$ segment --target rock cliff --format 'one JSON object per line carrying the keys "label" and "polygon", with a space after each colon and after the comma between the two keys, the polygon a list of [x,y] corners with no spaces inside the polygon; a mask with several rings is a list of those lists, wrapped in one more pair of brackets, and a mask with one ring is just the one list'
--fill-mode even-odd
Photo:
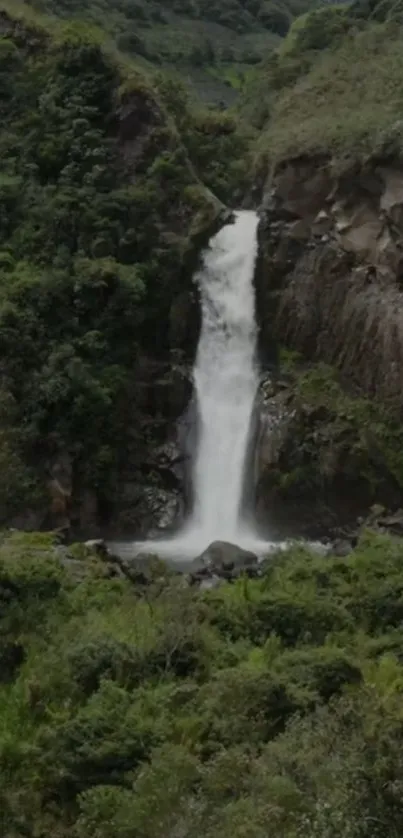
{"label": "rock cliff", "polygon": [[[337,167],[328,156],[293,158],[281,164],[268,180],[261,210],[260,255],[256,279],[261,348],[264,361],[275,362],[279,344],[298,354],[298,361],[292,375],[273,399],[281,418],[280,442],[274,454],[263,429],[258,454],[258,507],[265,516],[279,494],[285,517],[299,517],[305,501],[310,508],[308,529],[319,529],[335,520],[348,519],[381,495],[393,505],[402,502],[403,478],[399,450],[399,430],[403,404],[403,319],[402,271],[403,267],[403,166],[395,159],[370,157],[364,163]],[[272,397],[269,408],[263,408],[263,427],[274,409]],[[317,363],[322,364],[319,375],[312,373]],[[285,506],[292,499],[292,512]]]}
{"label": "rock cliff", "polygon": [[277,171],[263,205],[260,238],[263,255],[258,286],[258,309],[264,311],[262,322],[262,339],[276,337],[311,360],[319,359],[335,366],[367,395],[376,397],[400,409],[403,399],[403,379],[401,369],[403,345],[402,313],[403,309],[402,281],[403,261],[403,167],[384,160],[369,160],[366,165],[349,169],[338,176],[332,172],[331,160],[321,158],[314,160],[290,160]]}

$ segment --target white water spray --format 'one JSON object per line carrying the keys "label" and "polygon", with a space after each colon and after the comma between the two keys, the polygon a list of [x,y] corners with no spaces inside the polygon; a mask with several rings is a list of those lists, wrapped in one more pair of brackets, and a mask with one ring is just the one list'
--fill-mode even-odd
{"label": "white water spray", "polygon": [[256,329],[253,279],[257,250],[257,230],[258,218],[255,212],[237,212],[234,223],[226,226],[213,238],[204,256],[203,268],[196,277],[200,290],[202,310],[202,327],[194,371],[194,376],[199,426],[199,441],[193,476],[194,512],[182,536],[203,547],[215,540],[224,540],[237,543],[242,540],[241,519],[241,505],[243,492],[245,464],[253,407],[258,385],[258,375],[256,365]]}
{"label": "white water spray", "polygon": [[202,313],[202,327],[194,371],[194,378],[199,428],[198,448],[193,467],[193,485],[194,499],[192,515],[179,534],[168,540],[133,544],[134,552],[149,551],[170,558],[192,558],[200,554],[214,540],[228,541],[261,553],[266,552],[275,545],[260,540],[242,524],[242,503],[246,462],[253,409],[258,383],[258,372],[256,364],[256,337],[255,302],[253,278],[257,251],[257,233],[258,217],[255,212],[242,211],[235,213],[235,222],[225,226],[211,241],[204,255],[202,268],[195,278],[200,290]]}

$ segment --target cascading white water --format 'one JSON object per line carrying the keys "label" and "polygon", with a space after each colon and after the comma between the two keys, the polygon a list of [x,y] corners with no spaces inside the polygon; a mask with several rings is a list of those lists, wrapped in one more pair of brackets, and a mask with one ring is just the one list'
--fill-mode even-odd
{"label": "cascading white water", "polygon": [[256,331],[254,286],[253,282],[256,257],[258,216],[252,211],[235,212],[234,222],[227,225],[211,240],[203,258],[203,266],[194,279],[199,285],[202,310],[202,325],[194,372],[198,417],[198,445],[193,467],[193,512],[180,533],[170,539],[119,546],[119,553],[154,552],[169,559],[189,559],[198,555],[214,540],[229,541],[261,554],[267,553],[275,545],[257,538],[242,522],[241,508],[251,420],[258,383],[258,371],[256,365]]}
{"label": "cascading white water", "polygon": [[253,406],[258,384],[258,375],[255,361],[256,341],[255,307],[253,277],[257,251],[257,232],[258,218],[255,212],[243,211],[236,213],[234,223],[226,225],[212,240],[204,256],[202,269],[196,277],[200,290],[202,310],[202,327],[194,371],[199,427],[199,440],[193,475],[194,504],[192,516],[182,536],[203,548],[215,540],[242,541],[240,519],[245,463]]}

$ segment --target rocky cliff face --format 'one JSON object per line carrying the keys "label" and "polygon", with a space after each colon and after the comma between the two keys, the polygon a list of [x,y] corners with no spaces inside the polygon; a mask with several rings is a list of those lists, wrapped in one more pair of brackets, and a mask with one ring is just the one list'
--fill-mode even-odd
{"label": "rocky cliff face", "polygon": [[[379,498],[395,506],[402,501],[403,477],[398,450],[401,443],[399,433],[403,402],[402,354],[403,350],[403,167],[394,160],[372,159],[337,172],[330,158],[295,158],[281,165],[268,182],[261,211],[259,263],[257,273],[257,309],[260,320],[262,359],[275,362],[279,344],[299,354],[299,361],[275,394],[263,406],[262,430],[257,455],[257,508],[263,521],[276,509],[274,518],[297,521],[297,528],[315,532],[350,518]],[[278,418],[277,443],[274,453],[270,428],[273,412]],[[315,373],[317,363],[329,365]]]}
{"label": "rocky cliff face", "polygon": [[403,310],[403,167],[387,161],[370,160],[361,167],[354,167],[338,176],[332,170],[331,159],[292,159],[277,171],[264,200],[260,233],[262,255],[258,283],[258,310],[262,312],[262,340],[278,339],[311,360],[319,359],[335,366],[366,395],[388,401],[398,410],[403,403],[403,379],[401,371],[403,346],[402,314]]}

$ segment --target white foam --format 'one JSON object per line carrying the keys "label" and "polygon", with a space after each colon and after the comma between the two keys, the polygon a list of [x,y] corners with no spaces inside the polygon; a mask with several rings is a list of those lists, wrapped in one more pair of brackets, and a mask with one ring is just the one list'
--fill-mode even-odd
{"label": "white foam", "polygon": [[186,560],[196,557],[214,541],[229,541],[262,557],[284,545],[259,539],[242,520],[242,501],[244,489],[245,470],[252,415],[259,379],[256,361],[256,346],[257,334],[255,313],[254,272],[257,250],[258,215],[250,210],[235,213],[235,222],[225,226],[210,242],[204,254],[202,268],[195,278],[200,290],[202,313],[202,325],[194,371],[194,379],[199,431],[199,440],[193,468],[193,486],[194,502],[191,516],[177,536],[169,539],[111,545],[124,554],[154,553],[164,558]]}

